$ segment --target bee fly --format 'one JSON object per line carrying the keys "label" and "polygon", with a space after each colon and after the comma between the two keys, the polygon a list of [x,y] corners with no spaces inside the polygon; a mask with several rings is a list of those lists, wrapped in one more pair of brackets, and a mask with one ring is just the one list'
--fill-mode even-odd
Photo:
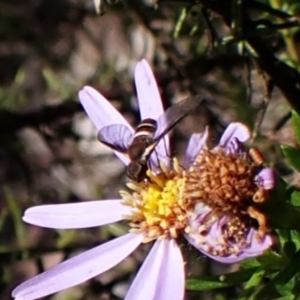
{"label": "bee fly", "polygon": [[150,156],[161,139],[181,121],[186,116],[202,102],[203,98],[202,96],[196,96],[187,98],[177,103],[169,108],[156,120],[148,118],[141,121],[134,133],[125,125],[115,124],[104,127],[98,132],[98,138],[102,143],[119,152],[127,154],[130,160],[130,162],[127,168],[127,175],[132,181],[140,182],[146,178],[147,178],[146,173]]}

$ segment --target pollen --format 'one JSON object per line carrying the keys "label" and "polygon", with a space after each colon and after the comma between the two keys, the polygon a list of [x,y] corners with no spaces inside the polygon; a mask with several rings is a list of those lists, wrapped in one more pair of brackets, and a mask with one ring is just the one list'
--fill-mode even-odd
{"label": "pollen", "polygon": [[129,223],[132,232],[141,232],[145,235],[144,242],[148,242],[158,238],[177,238],[179,234],[187,225],[187,217],[186,208],[181,196],[184,184],[183,172],[180,168],[176,159],[174,159],[171,171],[166,168],[161,168],[163,171],[159,174],[154,174],[149,170],[146,172],[149,179],[139,183],[130,183],[129,188],[132,192],[124,191],[119,192],[124,200],[124,205],[132,206],[132,213],[124,218],[130,221]]}
{"label": "pollen", "polygon": [[[245,156],[239,156],[235,154],[227,153],[222,149],[216,152],[213,152],[205,148],[196,159],[194,163],[188,171],[186,178],[185,196],[191,203],[200,201],[205,204],[215,207],[222,207],[223,210],[231,210],[237,206],[244,206],[251,202],[258,189],[254,179],[257,168],[253,164],[249,163]],[[199,191],[201,191],[201,195],[199,195]]]}
{"label": "pollen", "polygon": [[193,211],[194,217],[197,218],[199,206],[200,210],[204,207],[209,208],[209,213],[201,220],[201,224],[197,225],[197,233],[203,237],[199,241],[203,239],[213,224],[225,215],[228,221],[223,226],[223,242],[224,246],[218,255],[232,254],[235,250],[228,245],[245,245],[247,234],[253,225],[258,229],[258,239],[263,239],[267,230],[267,224],[266,217],[256,208],[257,204],[268,200],[268,192],[260,184],[257,176],[263,168],[261,163],[253,159],[248,151],[229,151],[222,147],[218,147],[211,150],[204,147],[188,170],[184,173],[185,185],[183,193],[183,200],[190,211]]}

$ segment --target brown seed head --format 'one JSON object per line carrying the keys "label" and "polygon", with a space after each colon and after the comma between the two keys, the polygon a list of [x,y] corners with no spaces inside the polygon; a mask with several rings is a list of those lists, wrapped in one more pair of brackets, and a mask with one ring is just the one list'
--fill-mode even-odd
{"label": "brown seed head", "polygon": [[267,230],[265,216],[254,207],[255,203],[267,201],[268,195],[267,191],[257,184],[256,176],[262,168],[247,152],[239,153],[226,152],[224,148],[219,147],[212,150],[204,148],[198,156],[189,170],[186,171],[185,176],[184,200],[188,205],[192,211],[195,206],[200,203],[205,206],[211,208],[212,212],[203,220],[209,225],[213,219],[217,216],[221,217],[225,215],[230,216],[230,220],[224,227],[224,233],[227,240],[237,240],[241,243],[246,243],[244,239],[249,228],[253,218],[257,221],[260,232],[260,236],[263,237]]}

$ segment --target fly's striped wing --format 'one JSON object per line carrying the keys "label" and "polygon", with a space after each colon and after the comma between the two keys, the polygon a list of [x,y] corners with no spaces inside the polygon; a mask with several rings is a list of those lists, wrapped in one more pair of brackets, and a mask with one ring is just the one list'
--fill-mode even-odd
{"label": "fly's striped wing", "polygon": [[155,134],[154,139],[157,143],[166,134],[171,130],[185,117],[200,105],[204,98],[202,95],[196,95],[198,96],[189,97],[175,104],[166,110],[164,114],[157,120],[157,130]]}
{"label": "fly's striped wing", "polygon": [[133,133],[127,126],[119,124],[115,124],[107,126],[106,126],[101,129],[98,133],[98,140],[112,149],[122,153],[127,153],[128,146],[132,141],[133,137]]}

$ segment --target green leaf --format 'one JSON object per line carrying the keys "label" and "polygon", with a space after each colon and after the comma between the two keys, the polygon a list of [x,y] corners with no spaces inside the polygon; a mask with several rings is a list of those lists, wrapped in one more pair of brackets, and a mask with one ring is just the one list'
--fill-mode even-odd
{"label": "green leaf", "polygon": [[174,38],[178,38],[180,34],[180,32],[182,28],[183,24],[187,17],[188,13],[190,9],[190,7],[188,8],[186,7],[182,9],[178,19],[176,23],[173,35]]}
{"label": "green leaf", "polygon": [[246,260],[245,260],[241,262],[242,267],[245,269],[256,268],[254,267],[258,268],[260,265],[260,264],[256,258],[251,258]]}
{"label": "green leaf", "polygon": [[296,138],[298,143],[299,146],[300,144],[300,117],[297,113],[296,111],[292,111],[292,122],[295,133]]}
{"label": "green leaf", "polygon": [[256,204],[255,207],[260,211],[266,216],[269,227],[273,229],[291,229],[300,230],[300,211],[290,204],[291,195],[293,191],[288,186],[283,180],[278,177],[276,181],[276,185],[274,189],[270,191],[269,195],[270,195],[269,199],[263,203]]}
{"label": "green leaf", "polygon": [[[283,287],[297,274],[300,269],[300,251],[298,251],[293,257],[289,263],[285,265],[285,267],[272,278],[261,290],[259,290],[255,297],[255,299],[273,299],[272,295],[274,295],[282,290],[283,292]],[[284,291],[285,293],[288,291]]]}
{"label": "green leaf", "polygon": [[299,232],[294,230],[292,230],[291,233],[291,239],[294,243],[296,246],[297,250],[299,250],[300,248],[300,239]]}
{"label": "green leaf", "polygon": [[290,165],[296,170],[299,172],[300,172],[300,150],[290,146],[286,145],[281,145],[281,148],[285,157]]}
{"label": "green leaf", "polygon": [[267,251],[262,255],[255,258],[248,259],[242,262],[241,264],[242,268],[247,269],[257,267],[255,268],[261,267],[259,268],[263,267],[265,270],[270,268],[274,270],[280,270],[282,267],[284,261],[282,258],[282,256],[275,252],[269,249],[268,251]]}
{"label": "green leaf", "polygon": [[294,286],[292,292],[295,295],[297,295],[297,298],[294,299],[298,299],[300,298],[299,294],[300,296],[300,286],[299,273],[296,275],[299,275],[294,278],[296,278]]}
{"label": "green leaf", "polygon": [[292,257],[295,253],[297,249],[296,250],[296,246],[295,243],[291,241],[286,241],[288,242],[284,243],[283,249],[285,254],[289,257]]}
{"label": "green leaf", "polygon": [[294,206],[300,207],[300,193],[297,191],[293,191],[291,195],[291,204]]}
{"label": "green leaf", "polygon": [[250,279],[246,284],[245,287],[248,288],[257,287],[260,283],[263,277],[264,277],[265,271],[266,270],[260,270],[253,274],[253,275]]}
{"label": "green leaf", "polygon": [[248,280],[258,268],[250,268],[252,269],[248,269],[219,276],[205,276],[198,278],[194,278],[188,279],[186,283],[186,287],[188,290],[201,291],[205,291],[232,286],[243,283],[244,282]]}
{"label": "green leaf", "polygon": [[287,202],[285,203],[278,203],[272,207],[268,209],[267,216],[268,221],[269,225],[271,228],[292,229],[300,230],[300,212],[294,207],[288,203]]}
{"label": "green leaf", "polygon": [[286,261],[281,255],[274,251],[270,249],[263,254],[265,255],[259,256],[255,259],[261,264],[259,265],[265,269],[279,270],[281,270],[283,265]]}
{"label": "green leaf", "polygon": [[285,296],[290,296],[292,293],[293,295],[292,291],[294,288],[296,280],[296,276],[293,277],[293,278],[289,280],[285,283],[276,285],[276,288],[280,295],[284,297]]}
{"label": "green leaf", "polygon": [[295,229],[300,230],[300,212],[293,206],[288,202],[290,200],[292,191],[288,189],[288,187],[284,181],[278,178],[275,188],[270,192],[270,199],[261,205],[257,205],[257,208],[263,212],[267,215],[267,220],[270,227],[276,229],[276,228],[285,229]]}
{"label": "green leaf", "polygon": [[265,270],[262,270],[260,269],[252,275],[252,276],[246,284],[244,288],[244,290],[242,294],[240,295],[239,300],[248,300],[253,293],[253,291],[257,290],[257,288],[260,284],[264,276],[265,272]]}
{"label": "green leaf", "polygon": [[284,296],[279,298],[273,299],[276,300],[295,300],[295,296],[293,295],[286,295],[288,296]]}

